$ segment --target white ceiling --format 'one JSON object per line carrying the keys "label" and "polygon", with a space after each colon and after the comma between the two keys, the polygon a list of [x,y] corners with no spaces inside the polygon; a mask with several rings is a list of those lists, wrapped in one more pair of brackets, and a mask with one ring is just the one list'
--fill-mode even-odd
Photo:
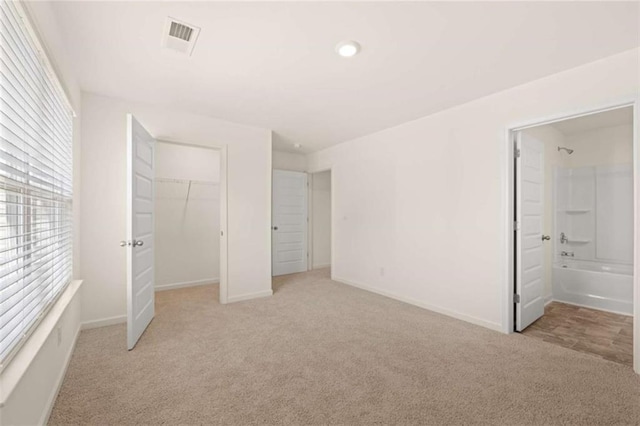
{"label": "white ceiling", "polygon": [[[380,2],[358,3],[324,2],[151,2],[59,2],[53,6],[84,90],[138,101],[161,104],[241,123],[270,128],[275,132],[274,149],[293,150],[292,143],[302,143],[304,152],[310,152],[412,120],[529,81],[639,46],[638,2],[490,2]],[[161,48],[161,36],[167,15],[203,28],[191,58]],[[348,60],[333,53],[339,40],[357,40],[362,46],[361,54]]]}
{"label": "white ceiling", "polygon": [[571,119],[565,120],[551,124],[556,129],[567,136],[594,130],[601,128],[624,125],[633,125],[633,107],[624,107]]}

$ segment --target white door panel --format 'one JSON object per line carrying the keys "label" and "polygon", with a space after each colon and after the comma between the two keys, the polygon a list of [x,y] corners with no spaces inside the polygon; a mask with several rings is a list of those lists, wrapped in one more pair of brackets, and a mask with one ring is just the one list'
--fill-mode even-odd
{"label": "white door panel", "polygon": [[154,238],[153,234],[154,220],[154,158],[155,140],[140,124],[132,115],[128,113],[127,118],[128,132],[128,184],[127,235],[128,239],[127,252],[127,341],[128,349],[132,350],[154,316]]}
{"label": "white door panel", "polygon": [[307,173],[277,170],[273,170],[272,229],[272,275],[274,276],[307,271],[307,251],[308,215],[307,194]]}
{"label": "white door panel", "polygon": [[517,148],[520,154],[516,161],[516,220],[518,224],[516,231],[516,292],[521,299],[516,305],[516,331],[521,331],[544,314],[544,255],[542,235],[543,231],[544,198],[544,147],[542,143],[530,136],[520,132],[517,136]]}

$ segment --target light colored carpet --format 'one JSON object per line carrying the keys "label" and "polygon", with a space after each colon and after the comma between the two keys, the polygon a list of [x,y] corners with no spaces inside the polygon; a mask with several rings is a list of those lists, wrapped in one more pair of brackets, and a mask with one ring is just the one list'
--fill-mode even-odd
{"label": "light colored carpet", "polygon": [[516,334],[508,336],[331,281],[326,270],[275,279],[273,297],[223,306],[217,303],[217,287],[208,286],[162,292],[157,295],[157,315],[134,351],[125,349],[126,333],[123,325],[83,331],[49,422],[53,424],[390,424],[579,424],[640,424],[640,378],[628,367]]}

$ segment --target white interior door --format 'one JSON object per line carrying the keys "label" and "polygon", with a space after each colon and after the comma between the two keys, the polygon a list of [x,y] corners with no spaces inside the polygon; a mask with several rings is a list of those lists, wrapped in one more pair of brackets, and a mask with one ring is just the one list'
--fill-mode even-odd
{"label": "white interior door", "polygon": [[272,275],[275,276],[306,271],[308,259],[307,243],[308,225],[308,200],[307,173],[278,170],[273,170],[272,227]]}
{"label": "white interior door", "polygon": [[128,113],[127,117],[128,161],[128,182],[127,235],[128,239],[125,243],[127,248],[127,331],[128,349],[132,350],[154,316],[154,237],[153,233],[154,225],[154,156],[155,140],[132,115]]}
{"label": "white interior door", "polygon": [[530,136],[518,131],[516,145],[517,152],[516,163],[516,294],[519,298],[516,302],[516,330],[520,332],[544,314],[544,252],[543,247],[544,181],[544,148],[543,143]]}

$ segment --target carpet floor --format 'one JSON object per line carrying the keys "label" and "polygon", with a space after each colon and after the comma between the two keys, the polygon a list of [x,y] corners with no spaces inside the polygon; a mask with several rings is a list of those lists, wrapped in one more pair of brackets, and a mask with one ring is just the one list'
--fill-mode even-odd
{"label": "carpet floor", "polygon": [[50,424],[230,424],[292,424],[303,425],[332,424],[414,424],[587,425],[640,424],[640,378],[629,367],[517,334],[505,335],[329,280],[327,269],[275,278],[273,297],[225,305],[218,304],[216,285],[157,292],[157,315],[133,351],[126,351],[126,328],[120,325],[82,331],[50,420]]}

